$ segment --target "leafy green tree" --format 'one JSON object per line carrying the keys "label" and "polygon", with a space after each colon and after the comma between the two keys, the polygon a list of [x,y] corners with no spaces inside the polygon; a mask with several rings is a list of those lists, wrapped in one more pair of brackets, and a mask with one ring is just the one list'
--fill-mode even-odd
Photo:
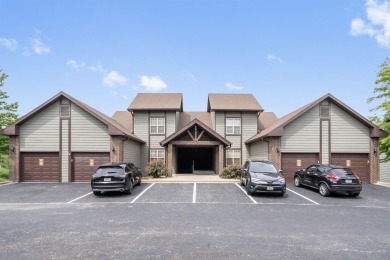
{"label": "leafy green tree", "polygon": [[[0,69],[0,129],[2,130],[6,127],[14,123],[17,118],[18,115],[16,114],[18,107],[18,103],[16,102],[12,103],[8,103],[7,100],[9,97],[5,91],[1,90],[4,84],[4,80],[9,76],[5,74]],[[9,138],[8,136],[0,135],[0,156],[3,155],[8,155]]]}
{"label": "leafy green tree", "polygon": [[[380,86],[374,88],[374,92],[375,96],[369,98],[368,103],[375,101],[379,101],[381,103],[370,111],[379,111],[383,112],[383,116],[374,116],[370,119],[375,123],[382,129],[389,133],[390,133],[390,58],[386,58],[384,63],[379,66],[380,70],[377,75],[378,79],[374,83]],[[380,152],[384,154],[385,158],[381,161],[390,161],[390,135],[380,139]]]}

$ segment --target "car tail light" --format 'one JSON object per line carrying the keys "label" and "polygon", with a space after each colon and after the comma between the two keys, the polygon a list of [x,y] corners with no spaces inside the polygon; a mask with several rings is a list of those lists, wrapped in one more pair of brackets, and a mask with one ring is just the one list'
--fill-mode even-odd
{"label": "car tail light", "polygon": [[355,174],[355,176],[359,181],[360,179],[360,177],[359,176]]}
{"label": "car tail light", "polygon": [[329,180],[334,181],[338,180],[338,177],[332,173],[328,175]]}

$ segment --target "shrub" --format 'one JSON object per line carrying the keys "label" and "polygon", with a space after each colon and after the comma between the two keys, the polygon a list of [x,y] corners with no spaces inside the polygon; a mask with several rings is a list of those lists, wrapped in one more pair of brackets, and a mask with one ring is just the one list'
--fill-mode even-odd
{"label": "shrub", "polygon": [[154,161],[150,161],[146,167],[145,170],[149,176],[153,176],[154,178],[158,178],[162,176],[167,176],[168,174],[168,169],[165,164],[164,161],[160,160],[156,160]]}
{"label": "shrub", "polygon": [[240,173],[241,167],[239,164],[232,164],[227,166],[223,169],[223,171],[218,175],[222,178],[229,179],[236,179],[240,177]]}
{"label": "shrub", "polygon": [[9,181],[9,170],[4,168],[1,168],[0,171],[0,182],[5,182]]}

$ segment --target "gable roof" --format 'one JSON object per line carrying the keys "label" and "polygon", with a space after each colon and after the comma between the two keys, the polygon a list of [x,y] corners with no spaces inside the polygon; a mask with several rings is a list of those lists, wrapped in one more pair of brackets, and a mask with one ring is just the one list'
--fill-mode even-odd
{"label": "gable roof", "polygon": [[210,128],[199,120],[200,119],[195,118],[195,119],[188,123],[179,130],[174,133],[162,141],[160,142],[161,146],[165,146],[166,145],[170,142],[184,133],[189,129],[195,125],[199,126],[203,129],[210,135],[217,140],[226,146],[230,146],[231,144],[232,143],[225,138],[221,136],[212,129]]}
{"label": "gable roof", "polygon": [[127,111],[116,111],[112,117],[112,119],[113,119],[125,127],[130,131],[132,131],[133,127],[133,118],[131,112]]}
{"label": "gable roof", "polygon": [[178,128],[179,129],[183,128],[184,126],[190,122],[195,119],[197,119],[206,125],[210,128],[212,128],[212,124],[211,117],[210,113],[206,112],[182,112],[179,117]]}
{"label": "gable roof", "polygon": [[279,136],[283,136],[283,127],[287,125],[323,101],[327,99],[339,107],[353,117],[371,129],[370,137],[382,137],[388,135],[382,130],[381,130],[374,124],[370,121],[342,102],[332,95],[328,93],[322,97],[294,111],[275,121],[266,128],[246,141],[245,143],[248,144],[267,137]]}
{"label": "gable roof", "polygon": [[69,95],[64,92],[61,92],[56,95],[50,99],[27,114],[15,121],[15,123],[5,128],[0,134],[7,135],[19,135],[18,131],[18,127],[31,118],[49,106],[60,100],[63,97],[69,100],[97,119],[103,123],[108,126],[108,135],[118,136],[116,135],[124,136],[132,140],[136,141],[140,143],[145,143],[145,142],[133,134],[125,127],[113,119],[109,117],[97,110],[76,99]]}
{"label": "gable roof", "polygon": [[182,93],[138,93],[128,108],[129,111],[144,110],[163,110],[165,111],[170,110],[183,112],[183,108]]}
{"label": "gable roof", "polygon": [[207,110],[208,112],[213,111],[251,111],[260,112],[264,111],[264,110],[254,97],[252,94],[208,94],[208,105]]}
{"label": "gable roof", "polygon": [[261,130],[265,129],[271,125],[274,122],[278,119],[274,112],[261,112],[258,118],[259,128]]}

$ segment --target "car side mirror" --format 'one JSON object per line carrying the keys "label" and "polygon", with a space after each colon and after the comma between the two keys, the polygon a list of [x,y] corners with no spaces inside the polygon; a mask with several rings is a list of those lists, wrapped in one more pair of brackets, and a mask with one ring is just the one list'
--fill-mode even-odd
{"label": "car side mirror", "polygon": [[279,170],[279,172],[282,176],[283,175],[283,171],[281,170]]}

